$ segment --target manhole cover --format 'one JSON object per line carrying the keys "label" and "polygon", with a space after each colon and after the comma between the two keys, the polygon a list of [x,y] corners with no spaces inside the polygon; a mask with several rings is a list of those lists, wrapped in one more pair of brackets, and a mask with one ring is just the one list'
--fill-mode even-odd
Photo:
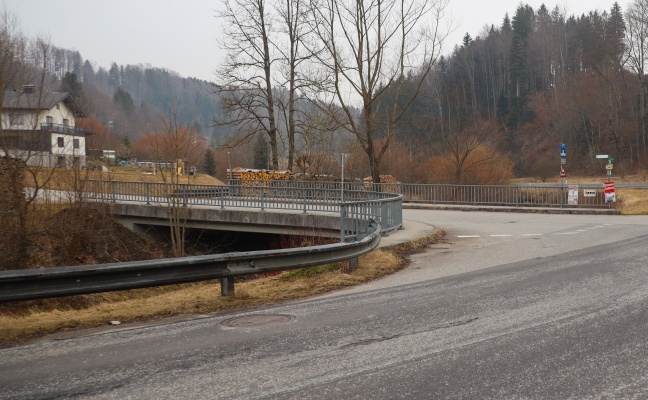
{"label": "manhole cover", "polygon": [[235,328],[248,328],[261,327],[280,324],[288,323],[296,319],[294,316],[273,314],[259,314],[253,315],[231,318],[226,320],[221,323],[223,326]]}

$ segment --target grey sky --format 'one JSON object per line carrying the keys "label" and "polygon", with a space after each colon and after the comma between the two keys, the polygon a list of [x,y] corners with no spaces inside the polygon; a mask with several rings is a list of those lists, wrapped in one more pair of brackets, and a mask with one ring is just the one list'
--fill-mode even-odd
{"label": "grey sky", "polygon": [[[108,68],[112,61],[121,65],[132,64],[146,64],[171,70],[183,75],[213,81],[213,73],[221,59],[221,52],[218,47],[217,38],[221,34],[215,14],[222,2],[218,0],[50,0],[0,0],[0,4],[11,14],[18,18],[21,31],[30,36],[42,35],[50,38],[52,43],[59,47],[78,50],[84,58],[96,63],[96,67]],[[505,14],[513,15],[520,1],[516,0],[450,0],[446,23],[452,19],[455,29],[449,38],[443,53],[448,54],[467,32],[475,39],[486,25],[500,25]],[[555,3],[548,0],[544,2],[550,10],[557,5],[569,15],[586,13],[592,10],[610,10],[614,0],[563,0]],[[542,4],[543,0],[531,0],[523,2],[536,9]],[[628,1],[619,1],[623,10]]]}

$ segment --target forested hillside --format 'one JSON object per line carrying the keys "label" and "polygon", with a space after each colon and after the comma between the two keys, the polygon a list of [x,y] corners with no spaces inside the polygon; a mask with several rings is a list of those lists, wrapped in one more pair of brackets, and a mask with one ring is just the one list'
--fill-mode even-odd
{"label": "forested hillside", "polygon": [[[98,67],[75,51],[50,47],[51,62],[42,64],[61,89],[74,93],[90,116],[96,130],[111,138],[111,147],[139,141],[148,134],[163,131],[171,114],[177,123],[206,138],[207,143],[235,148],[230,154],[216,152],[221,173],[228,155],[234,166],[254,167],[257,163],[304,172],[336,174],[333,153],[349,152],[348,176],[361,178],[378,173],[395,175],[399,181],[472,183],[507,182],[513,174],[546,177],[558,175],[558,143],[568,144],[568,171],[582,173],[600,173],[603,166],[594,155],[607,153],[617,159],[617,168],[628,170],[647,167],[648,153],[646,138],[646,84],[644,60],[648,54],[648,20],[642,13],[646,0],[636,0],[624,10],[616,2],[607,10],[594,10],[584,15],[565,15],[559,6],[534,8],[523,4],[502,17],[502,23],[484,28],[476,38],[466,34],[461,43],[427,61],[429,68],[404,67],[401,74],[373,77],[363,105],[332,103],[324,105],[322,99],[335,97],[330,77],[340,71],[328,70],[326,63],[314,64],[313,53],[300,54],[292,78],[284,75],[290,60],[281,59],[280,42],[270,43],[267,61],[280,67],[262,83],[235,76],[237,64],[213,67],[230,80],[207,82],[153,66],[112,64],[109,68]],[[231,55],[256,39],[242,34],[243,40],[232,44]],[[306,74],[312,70],[330,79],[308,89],[303,82],[312,83],[317,76]],[[232,35],[248,28],[236,25],[227,27]],[[267,60],[259,59],[257,65],[262,72]],[[304,19],[303,24],[327,22]],[[251,64],[241,63],[237,65],[249,68]],[[348,121],[339,122],[342,114]]]}
{"label": "forested hillside", "polygon": [[182,77],[177,73],[161,68],[145,65],[118,65],[114,62],[109,69],[97,67],[89,60],[84,60],[79,51],[51,47],[51,62],[47,63],[48,72],[62,83],[63,89],[71,92],[78,98],[90,116],[111,127],[111,131],[118,136],[128,135],[132,139],[138,139],[151,130],[161,126],[161,115],[168,116],[171,112],[176,113],[180,123],[190,126],[205,136],[211,135],[212,118],[218,114],[218,103],[212,93],[211,83],[199,79]]}
{"label": "forested hillside", "polygon": [[613,154],[622,167],[634,168],[646,166],[645,82],[643,61],[647,50],[641,40],[646,41],[646,19],[641,21],[635,9],[630,9],[625,16],[617,2],[607,11],[593,11],[586,15],[565,16],[558,6],[551,10],[543,5],[537,11],[526,5],[520,5],[511,17],[505,15],[500,26],[492,26],[473,38],[466,34],[461,45],[456,46],[451,54],[441,58],[409,111],[398,138],[408,149],[423,149],[424,158],[437,154],[452,153],[458,146],[455,140],[457,134],[468,134],[475,140],[490,143],[515,162],[517,173],[525,175],[558,174],[558,143],[567,143],[570,169],[588,173],[601,170],[602,166],[595,158],[596,154]]}

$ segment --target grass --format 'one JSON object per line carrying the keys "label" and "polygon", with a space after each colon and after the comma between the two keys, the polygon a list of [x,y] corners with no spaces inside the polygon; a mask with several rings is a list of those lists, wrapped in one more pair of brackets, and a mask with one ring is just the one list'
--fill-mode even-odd
{"label": "grass", "polygon": [[252,309],[271,304],[308,297],[371,281],[398,271],[406,265],[406,255],[410,252],[440,240],[444,232],[436,231],[426,237],[385,250],[379,249],[360,257],[358,266],[346,273],[346,269],[339,263],[290,271],[276,275],[236,283],[235,296],[228,298],[220,298],[219,282],[206,282],[109,293],[78,296],[76,302],[52,300],[19,303],[13,307],[5,305],[0,308],[0,344],[9,345],[52,333],[75,329],[103,326],[112,321],[128,322],[154,319],[184,314],[218,314],[234,311]]}
{"label": "grass", "polygon": [[616,188],[617,198],[617,203],[616,208],[624,215],[648,215],[648,190],[644,189]]}
{"label": "grass", "polygon": [[[85,170],[81,171],[76,170],[56,169],[42,168],[36,172],[37,178],[41,185],[45,183],[45,188],[55,190],[70,190],[74,191],[78,186],[78,179],[87,179],[142,182],[164,182],[162,174],[159,170],[157,174],[147,173],[143,170],[130,167],[112,167],[110,172],[89,171]],[[211,176],[204,174],[198,174],[194,176],[183,176],[179,177],[179,183],[203,184],[208,185],[221,185],[224,183]],[[26,186],[34,186],[30,178],[26,178]],[[166,171],[167,177],[170,171]]]}

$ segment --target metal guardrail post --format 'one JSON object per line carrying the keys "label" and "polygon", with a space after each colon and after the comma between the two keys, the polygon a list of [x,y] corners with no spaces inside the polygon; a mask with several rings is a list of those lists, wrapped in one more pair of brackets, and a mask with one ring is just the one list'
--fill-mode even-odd
{"label": "metal guardrail post", "polygon": [[149,205],[150,205],[150,184],[146,183],[145,182],[146,194],[146,204]]}
{"label": "metal guardrail post", "polygon": [[264,211],[264,190],[262,186],[261,188],[260,186],[259,191],[260,207],[261,211]]}
{"label": "metal guardrail post", "polygon": [[112,192],[112,202],[115,203],[116,201],[115,185],[115,181],[109,181],[111,182]]}
{"label": "metal guardrail post", "polygon": [[343,204],[340,204],[340,240],[343,244],[346,241],[345,234],[347,218],[347,205]]}
{"label": "metal guardrail post", "polygon": [[221,297],[229,297],[235,295],[234,277],[224,277],[220,279],[221,289]]}

